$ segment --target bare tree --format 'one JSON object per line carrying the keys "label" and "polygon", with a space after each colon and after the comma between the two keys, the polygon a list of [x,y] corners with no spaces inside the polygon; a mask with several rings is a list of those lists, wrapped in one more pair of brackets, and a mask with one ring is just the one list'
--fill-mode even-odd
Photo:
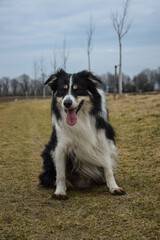
{"label": "bare tree", "polygon": [[47,97],[46,96],[45,86],[44,86],[46,75],[46,68],[45,61],[43,55],[42,55],[40,59],[39,66],[41,74],[42,81],[43,87],[43,98]]}
{"label": "bare tree", "polygon": [[92,15],[90,15],[89,24],[89,26],[87,32],[87,50],[88,64],[88,68],[89,72],[91,69],[91,65],[90,56],[93,49],[93,36],[95,29],[95,25],[93,23],[93,19]]}
{"label": "bare tree", "polygon": [[37,80],[38,78],[38,63],[36,59],[35,59],[33,64],[34,70],[34,80]]}
{"label": "bare tree", "polygon": [[119,66],[115,65],[115,69],[114,82],[114,91],[113,89],[114,95],[114,100],[116,98],[117,88],[117,67]]}
{"label": "bare tree", "polygon": [[34,95],[36,99],[37,93],[37,88],[38,74],[38,63],[36,59],[35,59],[33,64],[34,70],[34,76],[32,86],[33,84]]}
{"label": "bare tree", "polygon": [[129,0],[125,0],[121,14],[117,13],[119,12],[113,13],[111,13],[111,18],[113,26],[118,36],[119,48],[119,93],[121,96],[122,92],[122,39],[128,32],[131,26],[131,21],[128,22],[128,12]]}
{"label": "bare tree", "polygon": [[19,77],[20,83],[21,93],[22,95],[26,95],[26,99],[28,96],[29,92],[30,78],[28,75],[24,74]]}
{"label": "bare tree", "polygon": [[9,90],[10,82],[8,77],[3,77],[2,80],[3,92],[4,96],[8,96],[9,94]]}
{"label": "bare tree", "polygon": [[65,36],[63,42],[62,55],[61,53],[62,61],[62,66],[65,71],[66,71],[67,62],[69,55],[69,51],[66,50],[66,41]]}
{"label": "bare tree", "polygon": [[19,84],[17,80],[18,79],[12,79],[11,82],[12,91],[14,96],[16,96],[17,95],[18,85]]}
{"label": "bare tree", "polygon": [[57,50],[58,49],[54,48],[53,53],[53,62],[51,58],[51,65],[53,68],[55,73],[57,69]]}
{"label": "bare tree", "polygon": [[4,95],[3,94],[3,81],[4,80],[0,79],[0,96]]}

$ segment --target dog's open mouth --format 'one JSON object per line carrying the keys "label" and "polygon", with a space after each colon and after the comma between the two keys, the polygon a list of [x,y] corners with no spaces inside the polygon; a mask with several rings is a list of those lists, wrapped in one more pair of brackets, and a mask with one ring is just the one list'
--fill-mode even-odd
{"label": "dog's open mouth", "polygon": [[67,114],[66,119],[67,124],[71,126],[74,126],[77,122],[77,114],[81,108],[83,104],[84,100],[82,100],[78,106],[78,107],[70,109],[65,110]]}

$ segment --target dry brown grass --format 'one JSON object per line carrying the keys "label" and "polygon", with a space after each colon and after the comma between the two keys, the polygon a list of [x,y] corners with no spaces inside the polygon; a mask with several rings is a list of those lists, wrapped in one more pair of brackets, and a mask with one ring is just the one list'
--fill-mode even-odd
{"label": "dry brown grass", "polygon": [[39,157],[44,145],[48,140],[51,131],[50,112],[50,100],[42,101],[44,100],[22,101],[0,104],[0,176],[1,180],[0,191],[0,240],[48,240],[75,239],[101,240],[105,239],[114,240],[142,240],[140,239],[156,240],[160,240],[160,198],[159,196],[160,190],[160,102],[160,95],[141,95],[137,96],[126,96],[120,99],[114,101],[112,96],[108,96],[108,103],[110,111],[111,124],[115,127],[117,134],[117,142],[120,156],[119,169],[116,175],[117,182],[127,191],[127,195],[121,196],[111,196],[105,186],[96,187],[82,191],[68,191],[69,201],[57,201],[51,199],[52,189],[49,190],[37,187],[38,183],[38,176],[41,171],[42,161]]}

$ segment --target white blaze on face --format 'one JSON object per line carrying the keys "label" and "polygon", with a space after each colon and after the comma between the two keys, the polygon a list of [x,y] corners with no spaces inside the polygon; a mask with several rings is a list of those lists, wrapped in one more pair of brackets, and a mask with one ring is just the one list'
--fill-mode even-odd
{"label": "white blaze on face", "polygon": [[69,80],[69,89],[68,93],[64,98],[62,102],[62,107],[65,108],[64,103],[65,101],[69,100],[73,103],[72,104],[67,110],[66,122],[71,126],[74,126],[76,124],[77,120],[76,109],[77,111],[78,104],[76,100],[72,94],[71,93],[73,81],[72,80],[72,74]]}
{"label": "white blaze on face", "polygon": [[70,82],[69,85],[69,93],[71,96],[71,92],[73,80],[72,79],[73,75],[71,75],[69,82]]}
{"label": "white blaze on face", "polygon": [[72,74],[69,80],[69,87],[67,95],[65,96],[62,102],[62,107],[65,108],[64,103],[66,100],[71,100],[72,102],[72,104],[70,108],[71,109],[78,107],[78,104],[76,100],[72,94],[71,93],[73,81],[72,78]]}

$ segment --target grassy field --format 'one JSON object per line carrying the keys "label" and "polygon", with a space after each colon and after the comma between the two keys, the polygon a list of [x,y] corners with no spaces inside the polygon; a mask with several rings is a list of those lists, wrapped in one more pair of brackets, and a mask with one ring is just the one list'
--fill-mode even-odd
{"label": "grassy field", "polygon": [[50,135],[51,130],[50,111],[50,100],[44,100],[20,101],[0,104],[0,240],[59,240],[64,239],[79,240],[120,240],[160,240],[160,95],[138,95],[136,96],[125,96],[121,99],[113,100],[112,96],[108,96],[108,104],[110,111],[110,120],[117,133],[117,145],[119,149],[120,160],[119,167],[116,177],[118,184],[126,190],[127,194],[123,196],[111,196],[105,186],[95,187],[90,189],[78,191],[72,190],[68,192],[69,200],[65,201],[51,200],[52,189],[44,189],[38,187],[38,176],[41,171],[42,161],[40,154]]}

